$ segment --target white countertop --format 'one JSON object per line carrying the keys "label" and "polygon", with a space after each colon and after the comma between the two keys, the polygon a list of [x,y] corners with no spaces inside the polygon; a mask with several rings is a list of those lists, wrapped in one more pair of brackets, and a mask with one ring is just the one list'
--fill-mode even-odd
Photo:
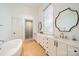
{"label": "white countertop", "polygon": [[42,34],[38,33],[37,35],[44,37],[51,39],[62,42],[63,43],[70,45],[79,49],[79,41],[75,41],[67,39],[63,39],[59,38],[56,37],[56,38],[52,35]]}

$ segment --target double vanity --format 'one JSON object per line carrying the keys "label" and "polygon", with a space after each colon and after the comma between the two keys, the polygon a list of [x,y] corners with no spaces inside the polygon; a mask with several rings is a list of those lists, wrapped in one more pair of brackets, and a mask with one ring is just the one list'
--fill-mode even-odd
{"label": "double vanity", "polygon": [[34,35],[34,39],[45,49],[49,56],[79,56],[79,41],[75,41],[67,39],[60,38],[50,35],[42,34],[38,33]]}

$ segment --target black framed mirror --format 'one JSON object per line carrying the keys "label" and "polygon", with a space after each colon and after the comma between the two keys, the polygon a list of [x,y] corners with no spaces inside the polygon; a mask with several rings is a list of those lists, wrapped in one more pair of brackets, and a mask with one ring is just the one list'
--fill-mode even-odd
{"label": "black framed mirror", "polygon": [[42,31],[42,22],[39,22],[38,25],[38,30],[40,33],[44,33]]}
{"label": "black framed mirror", "polygon": [[58,30],[62,32],[70,32],[73,27],[77,26],[79,20],[78,11],[77,10],[73,10],[70,8],[66,8],[68,9],[65,9],[59,12],[56,18],[55,19],[55,25]]}

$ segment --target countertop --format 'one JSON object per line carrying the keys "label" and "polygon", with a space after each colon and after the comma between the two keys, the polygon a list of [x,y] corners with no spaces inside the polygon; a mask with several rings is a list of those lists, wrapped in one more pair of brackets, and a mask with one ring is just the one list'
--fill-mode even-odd
{"label": "countertop", "polygon": [[79,41],[74,41],[72,40],[59,38],[52,35],[43,34],[37,33],[37,35],[51,39],[64,43],[70,45],[79,49]]}

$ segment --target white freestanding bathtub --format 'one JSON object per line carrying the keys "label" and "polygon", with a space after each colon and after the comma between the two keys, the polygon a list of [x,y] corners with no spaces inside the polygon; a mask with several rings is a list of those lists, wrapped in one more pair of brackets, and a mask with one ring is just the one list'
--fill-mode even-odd
{"label": "white freestanding bathtub", "polygon": [[20,56],[21,55],[22,47],[22,40],[20,39],[14,39],[9,41],[8,41],[4,43],[1,45],[0,46],[1,50],[0,48],[0,56]]}

